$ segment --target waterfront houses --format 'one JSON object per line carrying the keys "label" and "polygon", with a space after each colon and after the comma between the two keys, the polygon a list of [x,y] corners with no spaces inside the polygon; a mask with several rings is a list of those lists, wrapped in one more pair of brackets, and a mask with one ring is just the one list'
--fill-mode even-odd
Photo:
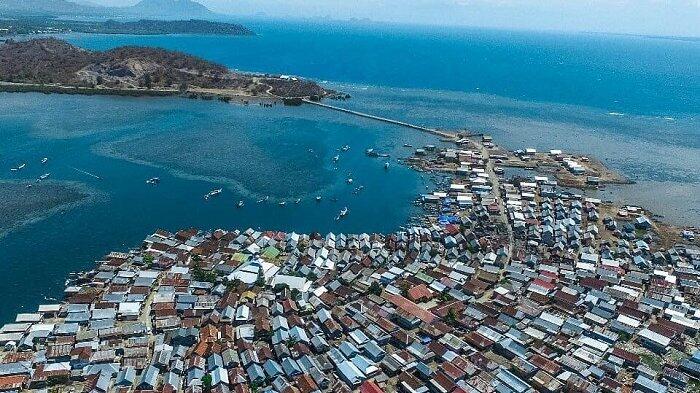
{"label": "waterfront houses", "polygon": [[70,278],[62,301],[45,304],[0,328],[0,391],[84,391],[88,392],[175,391],[315,393],[360,391],[364,393],[559,392],[677,392],[689,390],[700,376],[700,353],[697,348],[700,313],[698,306],[700,252],[696,246],[680,243],[664,250],[642,210],[631,217],[619,217],[601,201],[562,191],[547,176],[508,182],[493,169],[497,154],[478,141],[460,140],[456,149],[423,149],[419,154],[434,168],[452,169],[448,186],[420,198],[428,212],[423,223],[389,234],[301,233],[253,230],[157,230],[136,249],[108,254],[93,269]]}

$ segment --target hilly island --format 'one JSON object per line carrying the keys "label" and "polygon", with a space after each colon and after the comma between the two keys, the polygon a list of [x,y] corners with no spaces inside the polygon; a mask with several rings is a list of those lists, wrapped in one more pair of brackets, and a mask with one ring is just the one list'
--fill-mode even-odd
{"label": "hilly island", "polygon": [[13,92],[40,92],[53,93],[149,96],[186,95],[192,98],[215,98],[225,101],[232,99],[260,98],[281,99],[288,103],[296,103],[303,98],[317,100],[335,94],[311,81],[293,77],[234,72],[221,65],[179,52],[157,48],[133,46],[120,47],[105,51],[89,51],[55,38],[44,38],[24,41],[9,40],[0,46],[0,91]]}

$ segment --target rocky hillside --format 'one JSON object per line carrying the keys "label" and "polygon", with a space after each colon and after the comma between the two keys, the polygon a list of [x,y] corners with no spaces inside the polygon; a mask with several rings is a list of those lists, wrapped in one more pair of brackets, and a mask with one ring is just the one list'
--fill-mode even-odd
{"label": "rocky hillside", "polygon": [[131,17],[161,19],[213,18],[218,16],[202,4],[192,0],[142,0],[132,6],[120,7],[108,7],[90,4],[82,4],[69,0],[0,0],[0,15],[21,15],[66,16],[113,17]]}
{"label": "rocky hillside", "polygon": [[294,79],[238,73],[232,72],[225,67],[184,53],[149,47],[125,46],[102,52],[85,50],[58,39],[47,38],[24,41],[8,41],[0,46],[0,81],[29,84],[58,84],[64,86],[92,88],[130,89],[224,90],[230,94],[269,95],[284,97],[323,97],[330,94],[314,82]]}

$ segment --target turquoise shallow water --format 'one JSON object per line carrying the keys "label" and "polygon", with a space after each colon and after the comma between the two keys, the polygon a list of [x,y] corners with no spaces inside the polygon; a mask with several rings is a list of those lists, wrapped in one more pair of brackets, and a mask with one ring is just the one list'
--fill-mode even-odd
{"label": "turquoise shallow water", "polygon": [[[21,310],[32,309],[47,296],[60,295],[67,272],[87,268],[107,251],[135,246],[156,228],[266,228],[303,231],[388,231],[397,229],[415,212],[410,201],[430,183],[415,173],[394,163],[386,173],[382,160],[365,158],[363,151],[370,146],[392,154],[392,161],[411,152],[402,145],[435,143],[434,138],[411,131],[316,108],[248,107],[178,99],[91,97],[30,94],[0,94],[0,179],[33,178],[48,170],[56,180],[80,182],[101,195],[85,204],[16,230],[0,240],[0,261],[5,273],[0,277],[1,321]],[[69,35],[64,37],[81,46],[97,50],[127,44],[155,45],[185,51],[240,69],[302,75],[328,82],[329,86],[352,93],[353,99],[340,105],[427,125],[485,131],[509,148],[558,148],[596,155],[638,182],[634,187],[606,190],[606,199],[623,198],[649,207],[677,222],[700,224],[700,120],[700,43],[630,37],[399,27],[251,23],[258,37],[134,36]],[[205,202],[201,196],[219,186],[225,190],[220,197]],[[24,172],[12,175],[8,168],[26,160],[29,164]],[[156,175],[163,180],[157,188],[145,185],[145,180]],[[351,214],[343,221],[333,219],[344,205]],[[39,158],[51,157],[47,168],[40,168]],[[346,154],[337,150],[346,143],[352,147]],[[358,196],[352,193],[354,186],[366,187]],[[312,200],[316,194],[325,197],[320,205]],[[243,210],[234,206],[239,200],[246,201]],[[255,203],[267,195],[271,203]],[[336,166],[331,162],[334,155],[341,156]],[[274,202],[289,201],[283,209]],[[83,172],[99,175],[99,181]],[[353,186],[345,182],[351,175]]]}

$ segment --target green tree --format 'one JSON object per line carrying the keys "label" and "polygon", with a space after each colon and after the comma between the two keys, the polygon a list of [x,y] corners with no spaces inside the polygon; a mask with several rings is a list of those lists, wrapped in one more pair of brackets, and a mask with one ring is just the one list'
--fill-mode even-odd
{"label": "green tree", "polygon": [[265,280],[263,275],[261,271],[259,269],[258,276],[258,277],[255,283],[256,286],[262,288],[265,286]]}
{"label": "green tree", "polygon": [[150,254],[146,254],[143,256],[143,260],[144,264],[147,268],[151,268],[153,264],[154,260],[154,256]]}
{"label": "green tree", "polygon": [[152,87],[152,79],[150,74],[145,74],[144,77],[143,85],[148,89],[150,90]]}
{"label": "green tree", "polygon": [[367,291],[368,294],[372,294],[378,296],[380,296],[383,291],[383,287],[376,281],[373,281],[370,285]]}
{"label": "green tree", "polygon": [[206,392],[211,392],[212,384],[212,378],[210,374],[206,374],[202,377],[203,391]]}
{"label": "green tree", "polygon": [[449,325],[454,327],[458,325],[458,316],[456,312],[453,308],[449,308],[448,312],[445,318],[445,323]]}

